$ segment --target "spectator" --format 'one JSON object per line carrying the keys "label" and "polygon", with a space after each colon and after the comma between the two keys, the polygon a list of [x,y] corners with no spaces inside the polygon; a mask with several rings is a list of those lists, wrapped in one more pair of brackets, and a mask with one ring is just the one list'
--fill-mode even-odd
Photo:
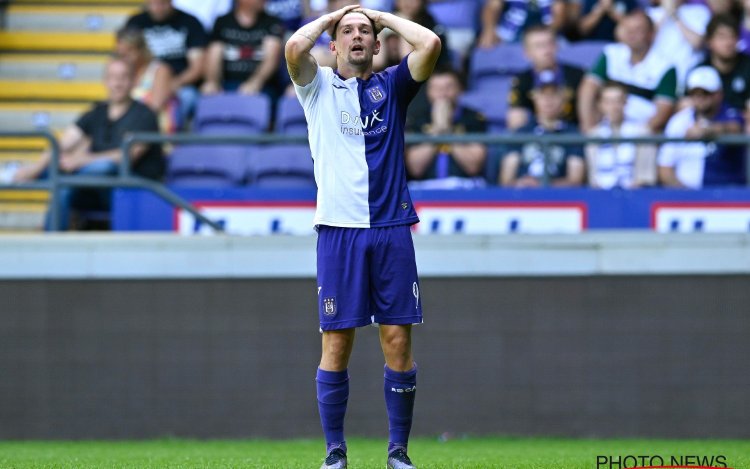
{"label": "spectator", "polygon": [[[710,186],[745,185],[746,178],[745,167],[745,146],[724,145],[696,141],[683,143],[669,143],[662,146],[658,156],[658,165],[659,179],[664,186],[697,189]],[[721,79],[717,71],[711,67],[701,66],[690,72],[686,87],[691,99],[692,105],[675,114],[668,123],[665,134],[669,137],[697,140],[708,139],[722,135],[740,133],[743,125],[740,111],[724,106]]]}
{"label": "spectator", "polygon": [[[436,66],[440,68],[445,68],[451,65],[450,51],[447,43],[446,34],[446,28],[442,25],[437,23],[433,16],[429,12],[426,7],[426,0],[395,0],[396,10],[393,14],[417,23],[433,31],[441,40],[442,46],[441,53]],[[405,40],[400,39],[400,55],[399,60],[413,50]]]}
{"label": "spectator", "polygon": [[215,21],[219,17],[229,12],[232,8],[233,0],[173,0],[172,3],[175,8],[183,11],[195,17],[200,21],[205,31],[211,31]]}
{"label": "spectator", "polygon": [[549,26],[553,31],[558,32],[565,26],[567,17],[565,0],[538,0],[533,2],[526,0],[486,0],[481,13],[481,29],[478,41],[478,47],[490,48],[502,42],[508,43],[519,42],[526,28],[539,24]]}
{"label": "spectator", "polygon": [[280,19],[283,23],[285,31],[292,32],[298,29],[302,24],[303,19],[310,17],[311,13],[310,0],[267,0],[265,3],[265,11],[270,15]]}
{"label": "spectator", "polygon": [[[117,173],[120,159],[122,155],[121,146],[124,136],[129,132],[155,132],[159,130],[156,115],[144,104],[132,100],[131,94],[134,83],[134,71],[130,64],[122,58],[114,58],[106,64],[104,80],[108,95],[107,101],[98,103],[64,131],[60,143],[60,170],[64,173],[89,176],[113,175]],[[66,187],[60,190],[57,202],[63,229],[68,229],[70,208],[103,209],[108,210],[110,205],[110,190],[75,189]],[[166,169],[161,146],[137,144],[132,146],[130,155],[132,170],[138,175],[153,179],[160,179]],[[51,155],[47,153],[35,164],[21,168],[15,173],[14,182],[20,183],[46,177]],[[51,228],[49,216],[46,223],[46,229]]]}
{"label": "spectator", "polygon": [[[534,140],[529,143],[512,146],[501,162],[499,180],[502,186],[526,188],[531,187],[542,187],[546,176],[551,186],[562,187],[582,186],[585,176],[585,167],[583,157],[583,148],[579,145],[561,145],[553,144],[546,147],[547,154],[545,159],[544,147]],[[518,130],[519,133],[527,133],[539,136],[547,134],[577,133],[577,129],[564,121],[562,117],[564,98],[564,87],[558,76],[550,70],[539,74],[536,80],[532,94],[532,99],[534,106],[534,120]]]}
{"label": "spectator", "polygon": [[[609,189],[618,187],[627,189],[654,185],[656,181],[656,147],[652,145],[625,143],[587,144],[585,150],[589,185],[594,188]],[[648,129],[641,124],[626,121],[624,111],[627,99],[627,91],[619,84],[604,84],[599,97],[599,109],[604,118],[588,135],[601,138],[634,137],[648,135]]]}
{"label": "spectator", "polygon": [[711,17],[711,11],[703,4],[683,4],[683,0],[654,0],[655,6],[649,8],[648,13],[655,26],[656,34],[654,39],[653,48],[669,59],[676,70],[677,76],[678,93],[681,93],[684,84],[687,71],[696,66],[701,60],[706,27]]}
{"label": "spectator", "polygon": [[578,91],[578,110],[579,122],[583,131],[590,131],[600,118],[596,105],[596,96],[605,82],[612,81],[625,85],[629,92],[625,112],[626,120],[645,124],[651,133],[660,133],[673,112],[676,98],[676,73],[670,59],[665,57],[652,47],[655,32],[650,18],[642,10],[636,10],[623,18],[617,28],[617,34],[622,42],[605,46],[602,54],[592,69],[583,80]]}
{"label": "spectator", "polygon": [[598,40],[611,42],[615,41],[614,32],[616,26],[624,16],[639,7],[638,0],[570,0],[569,15],[574,25],[577,38],[588,40]]}
{"label": "spectator", "polygon": [[134,70],[135,84],[131,93],[132,98],[145,104],[155,112],[159,118],[159,126],[161,131],[165,133],[175,133],[179,127],[179,104],[171,85],[173,76],[170,67],[164,63],[152,57],[141,31],[136,29],[123,29],[116,32],[117,41],[116,50],[118,55],[129,63]]}
{"label": "spectator", "polygon": [[141,29],[152,54],[169,65],[173,72],[172,89],[177,94],[180,104],[180,113],[184,123],[192,113],[198,98],[197,85],[202,81],[204,73],[204,53],[208,40],[202,25],[196,18],[172,6],[171,0],[146,0],[146,11],[130,18],[126,24],[126,28]]}
{"label": "spectator", "polygon": [[[443,69],[434,71],[427,83],[427,96],[430,106],[428,112],[423,115],[423,119],[412,122],[406,132],[419,132],[431,135],[436,135],[486,132],[486,125],[482,115],[459,104],[459,98],[463,90],[459,75],[451,69]],[[455,179],[475,179],[483,177],[487,151],[483,144],[471,143],[439,144],[423,143],[407,147],[406,153],[406,168],[410,180],[445,179],[446,187],[453,183],[463,183]]]}
{"label": "spectator", "polygon": [[533,104],[531,98],[532,88],[540,73],[547,71],[552,71],[562,80],[564,96],[563,111],[562,118],[569,123],[577,124],[577,114],[575,109],[576,99],[576,92],[584,75],[584,71],[577,67],[557,63],[557,43],[554,33],[549,27],[538,25],[530,27],[525,33],[523,41],[525,53],[532,65],[530,69],[515,77],[509,95],[509,107],[506,119],[506,127],[512,130],[522,127],[529,122],[530,115],[533,111]]}
{"label": "spectator", "polygon": [[237,0],[234,10],[228,14],[217,19],[211,38],[211,44],[208,50],[206,68],[206,80],[201,90],[204,94],[211,94],[223,91],[236,91],[243,94],[253,94],[262,92],[272,97],[277,97],[281,90],[277,89],[274,78],[278,72],[281,58],[282,40],[284,32],[282,22],[278,19],[264,12],[264,0]]}
{"label": "spectator", "polygon": [[721,78],[724,101],[729,107],[744,110],[746,123],[750,114],[750,57],[744,54],[739,53],[736,46],[739,36],[739,23],[734,18],[726,15],[717,15],[708,23],[706,37],[708,49],[708,55],[701,65],[706,66],[711,66],[717,70]]}

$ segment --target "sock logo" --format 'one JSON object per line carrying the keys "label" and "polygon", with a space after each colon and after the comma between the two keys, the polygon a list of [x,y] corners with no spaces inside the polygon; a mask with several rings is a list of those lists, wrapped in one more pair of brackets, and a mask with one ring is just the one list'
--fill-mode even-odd
{"label": "sock logo", "polygon": [[392,392],[401,393],[411,393],[416,391],[416,384],[412,387],[402,388],[398,388],[392,387],[391,390]]}

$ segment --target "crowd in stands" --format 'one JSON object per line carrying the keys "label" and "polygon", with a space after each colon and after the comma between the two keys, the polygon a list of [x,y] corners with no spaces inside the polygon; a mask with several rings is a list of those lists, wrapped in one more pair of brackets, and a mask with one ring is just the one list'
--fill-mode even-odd
{"label": "crowd in stands", "polygon": [[[505,132],[535,135],[577,133],[606,138],[657,135],[701,139],[732,133],[748,133],[750,124],[750,0],[362,0],[363,6],[394,12],[432,28],[443,40],[443,52],[436,71],[411,104],[406,124],[409,132],[431,134]],[[295,99],[283,61],[283,41],[305,21],[353,2],[349,0],[228,0],[209,2],[182,0],[146,0],[144,11],[130,18],[117,35],[116,62],[127,64],[132,73],[131,98],[144,104],[137,112],[154,112],[161,132],[191,131],[198,103],[215,95],[264,96],[270,104],[271,119],[262,131],[285,132],[288,127],[304,132],[304,127],[282,119],[295,109]],[[628,143],[542,146],[531,137],[525,145],[489,146],[478,143],[418,144],[407,147],[406,166],[411,183],[431,187],[460,188],[496,185],[507,187],[536,187],[546,184],[558,187],[630,188],[656,186],[698,188],[712,185],[745,185],[745,148],[693,141],[660,146]],[[387,29],[379,37],[383,46],[375,64],[380,69],[397,64],[410,51],[407,43]],[[312,52],[321,65],[335,65],[325,36]],[[73,126],[95,143],[96,138],[86,115]],[[97,107],[92,112],[105,112],[102,125],[118,121],[110,98],[109,113]],[[40,177],[43,168],[19,173],[19,178]],[[64,140],[64,150],[75,142]],[[164,172],[148,176],[163,179]]]}

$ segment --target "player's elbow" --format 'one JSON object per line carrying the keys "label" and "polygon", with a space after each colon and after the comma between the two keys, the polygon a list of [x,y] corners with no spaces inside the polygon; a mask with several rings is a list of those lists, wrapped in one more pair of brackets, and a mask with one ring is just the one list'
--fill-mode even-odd
{"label": "player's elbow", "polygon": [[286,60],[292,62],[297,62],[300,57],[305,53],[309,52],[309,41],[305,38],[294,35],[285,43],[284,54]]}
{"label": "player's elbow", "polygon": [[440,55],[442,48],[442,43],[439,37],[434,33],[430,31],[430,35],[426,39],[423,44],[425,49],[429,55],[436,58]]}

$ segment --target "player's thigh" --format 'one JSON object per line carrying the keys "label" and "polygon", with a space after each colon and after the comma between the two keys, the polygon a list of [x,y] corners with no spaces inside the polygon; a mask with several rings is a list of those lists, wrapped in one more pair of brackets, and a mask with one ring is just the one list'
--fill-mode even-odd
{"label": "player's thigh", "polygon": [[321,330],[332,330],[363,326],[371,322],[368,305],[369,299],[369,275],[366,256],[366,237],[363,229],[321,226],[318,233],[317,256],[318,301]]}
{"label": "player's thigh", "polygon": [[422,322],[422,311],[419,285],[412,234],[409,226],[397,226],[380,229],[379,240],[374,245],[370,267],[371,307],[376,322],[380,324],[410,324]]}

